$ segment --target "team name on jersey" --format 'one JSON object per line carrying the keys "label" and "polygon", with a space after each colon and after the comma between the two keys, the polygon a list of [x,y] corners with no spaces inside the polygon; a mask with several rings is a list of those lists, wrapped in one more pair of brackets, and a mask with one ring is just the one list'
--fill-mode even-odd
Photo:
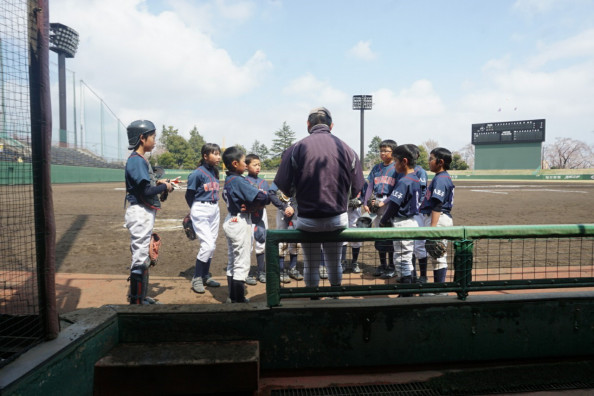
{"label": "team name on jersey", "polygon": [[444,197],[445,195],[445,191],[437,189],[433,190],[433,192],[436,196],[437,195],[441,197]]}
{"label": "team name on jersey", "polygon": [[394,187],[396,180],[394,177],[383,175],[385,176],[379,176],[374,178],[374,184],[376,185],[383,184],[387,184]]}
{"label": "team name on jersey", "polygon": [[217,182],[208,182],[210,183],[205,183],[203,186],[204,191],[219,191],[220,187],[220,184]]}

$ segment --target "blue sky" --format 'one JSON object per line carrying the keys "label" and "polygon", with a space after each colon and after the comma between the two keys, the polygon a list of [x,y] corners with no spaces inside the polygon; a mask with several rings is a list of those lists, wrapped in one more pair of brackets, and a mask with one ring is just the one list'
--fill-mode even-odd
{"label": "blue sky", "polygon": [[142,117],[161,125],[174,126],[186,137],[195,124],[206,140],[228,146],[239,142],[249,149],[256,139],[268,146],[285,120],[300,138],[306,136],[305,122],[309,108],[325,105],[332,111],[335,125],[333,132],[359,152],[360,112],[352,110],[352,95],[373,94],[374,109],[365,113],[365,150],[372,137],[391,138],[400,143],[422,143],[429,138],[454,151],[470,143],[471,123],[546,118],[548,144],[558,137],[571,137],[594,145],[594,0],[568,0],[348,1],[239,1],[223,0],[201,1],[167,0],[50,0],[50,21],[63,23],[78,31],[81,39],[76,57],[67,61],[67,67],[96,91],[125,124]]}

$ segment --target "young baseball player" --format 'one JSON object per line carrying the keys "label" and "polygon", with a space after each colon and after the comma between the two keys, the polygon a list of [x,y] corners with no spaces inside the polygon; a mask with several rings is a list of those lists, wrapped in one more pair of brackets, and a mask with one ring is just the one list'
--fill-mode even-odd
{"label": "young baseball player", "polygon": [[[278,208],[276,216],[276,229],[295,229],[295,224],[297,221],[297,204],[294,197],[288,197],[278,190],[274,182],[270,185],[269,194],[272,204]],[[279,255],[280,277],[281,283],[291,283],[291,278],[298,281],[303,280],[303,277],[297,268],[297,261],[299,248],[297,243],[281,243],[279,246]],[[289,268],[285,268],[285,256],[289,254]]]}
{"label": "young baseball player", "polygon": [[220,147],[214,143],[207,143],[202,146],[200,166],[189,175],[185,198],[189,207],[194,230],[200,242],[200,246],[196,258],[194,275],[191,282],[191,290],[197,293],[205,293],[204,286],[219,287],[220,283],[211,278],[209,272],[212,259],[216,246],[216,241],[218,236],[220,219],[220,212],[218,203],[220,186],[218,165],[221,159]]}
{"label": "young baseball player", "polygon": [[[397,148],[397,143],[393,140],[388,139],[380,142],[380,157],[382,162],[374,166],[368,176],[364,201],[364,210],[369,213],[373,212],[377,214],[372,223],[372,227],[377,227],[382,216],[385,210],[385,202],[390,195],[396,183],[398,176],[394,164],[392,153]],[[380,276],[387,279],[395,276],[395,269],[392,244],[385,244],[384,241],[376,241],[375,246],[379,253],[380,264],[373,276]],[[371,208],[367,205],[372,193],[376,198],[371,203]],[[386,261],[386,253],[388,256],[388,261]]]}
{"label": "young baseball player", "polygon": [[[245,159],[245,162],[247,166],[248,176],[245,177],[247,181],[259,190],[268,193],[269,189],[267,181],[258,177],[261,170],[261,161],[258,155],[254,154],[248,154]],[[253,241],[256,255],[257,267],[256,279],[262,283],[266,283],[265,250],[265,242],[260,242],[254,238]],[[256,225],[261,219],[268,230],[268,222],[266,208],[263,208],[256,212],[252,213],[252,223]],[[247,277],[246,284],[256,284],[255,279],[250,276]],[[250,282],[253,278],[254,282]]]}
{"label": "young baseball player", "polygon": [[[343,271],[346,272],[352,271],[354,273],[360,273],[361,271],[358,262],[358,258],[362,244],[362,242],[343,242],[341,255],[342,259]],[[347,212],[348,216],[348,228],[356,228],[356,223],[358,218],[361,217],[361,212],[362,200],[360,192],[357,197],[349,200]],[[352,253],[350,266],[346,261],[347,252],[347,246],[351,245],[351,253]]]}
{"label": "young baseball player", "polygon": [[[430,154],[429,163],[430,170],[436,174],[433,178],[427,189],[419,211],[423,215],[425,227],[444,227],[453,226],[453,222],[451,212],[453,206],[454,194],[454,185],[448,172],[452,159],[452,154],[448,149],[439,147],[432,150]],[[434,283],[441,283],[445,282],[447,271],[447,254],[437,259],[430,257],[434,268]],[[442,241],[447,247],[447,240]]]}
{"label": "young baseball player", "polygon": [[[418,260],[420,273],[417,279],[419,283],[427,283],[427,254],[425,248],[425,240],[415,240],[413,259],[413,269],[417,263],[414,262]],[[417,162],[420,155],[420,151],[417,145],[410,144],[408,145],[413,152],[416,164],[414,169],[416,176],[420,179],[421,194],[419,198],[418,206],[420,207],[422,201],[427,187],[427,173]],[[414,217],[419,227],[424,227],[424,221],[423,216],[420,212]]]}
{"label": "young baseball player", "polygon": [[228,170],[223,193],[223,198],[227,204],[228,214],[223,223],[223,227],[228,243],[228,262],[226,274],[229,286],[230,301],[236,303],[248,302],[245,296],[245,281],[248,275],[250,267],[250,256],[253,234],[253,227],[251,219],[251,214],[262,209],[270,201],[266,192],[260,190],[249,183],[242,175],[246,169],[245,155],[236,145],[226,149],[223,154],[223,161]]}
{"label": "young baseball player", "polygon": [[130,233],[132,259],[130,269],[130,283],[129,298],[130,304],[148,304],[147,296],[150,262],[149,253],[149,246],[154,224],[156,212],[161,207],[159,195],[165,191],[169,192],[173,191],[173,185],[165,180],[157,180],[149,162],[144,155],[151,152],[155,146],[156,128],[151,121],[139,120],[131,123],[127,128],[129,144],[128,150],[133,150],[125,165],[126,200],[129,205],[126,210],[125,217],[125,225]]}
{"label": "young baseball player", "polygon": [[[403,175],[396,184],[390,196],[383,215],[379,223],[380,227],[417,227],[418,225],[414,217],[418,212],[418,205],[420,193],[420,181],[416,175],[414,170],[415,160],[415,155],[408,145],[400,145],[392,152],[395,159],[395,167],[398,173]],[[412,283],[414,268],[412,264],[412,260],[414,245],[414,240],[394,240],[394,249],[395,260],[399,265],[401,274],[400,283]],[[403,297],[408,297],[412,294],[402,294]]]}

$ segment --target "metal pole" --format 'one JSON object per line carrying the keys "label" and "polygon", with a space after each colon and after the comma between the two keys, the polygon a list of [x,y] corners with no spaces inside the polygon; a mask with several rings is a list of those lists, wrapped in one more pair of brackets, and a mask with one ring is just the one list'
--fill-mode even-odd
{"label": "metal pole", "polygon": [[364,116],[364,109],[362,105],[360,112],[360,159],[363,169],[364,167]]}
{"label": "metal pole", "polygon": [[59,129],[60,127],[59,136],[59,147],[67,147],[67,131],[66,108],[66,77],[65,58],[66,58],[64,53],[58,53],[59,89]]}
{"label": "metal pole", "polygon": [[100,142],[101,144],[100,151],[102,158],[104,154],[103,151],[104,130],[104,111],[103,100],[101,100],[100,113]]}
{"label": "metal pole", "polygon": [[73,128],[74,134],[74,144],[75,148],[78,148],[77,129],[76,105],[76,88],[75,73],[73,72],[73,114],[74,130]]}

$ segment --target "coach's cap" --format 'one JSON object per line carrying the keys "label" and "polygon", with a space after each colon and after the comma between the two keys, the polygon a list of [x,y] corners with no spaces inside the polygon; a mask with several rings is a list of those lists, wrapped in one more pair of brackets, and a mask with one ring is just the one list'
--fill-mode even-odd
{"label": "coach's cap", "polygon": [[309,114],[309,116],[316,114],[324,115],[325,116],[331,120],[332,118],[330,111],[327,108],[323,107],[319,107],[312,109]]}

